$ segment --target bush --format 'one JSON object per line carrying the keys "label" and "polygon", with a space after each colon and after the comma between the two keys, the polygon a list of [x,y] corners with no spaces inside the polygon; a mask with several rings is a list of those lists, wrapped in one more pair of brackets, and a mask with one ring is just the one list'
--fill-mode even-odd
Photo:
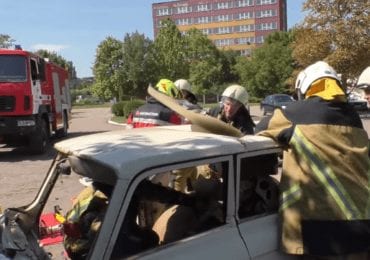
{"label": "bush", "polygon": [[118,102],[112,105],[111,110],[112,113],[116,116],[123,116],[124,112],[123,108],[125,104],[125,101],[120,101],[122,102]]}
{"label": "bush", "polygon": [[145,101],[141,100],[134,100],[130,101],[121,101],[117,103],[112,105],[111,110],[111,111],[115,116],[126,117],[132,112],[145,103]]}
{"label": "bush", "polygon": [[128,117],[129,114],[134,111],[139,107],[144,104],[145,104],[145,101],[141,100],[134,100],[130,101],[126,101],[124,106],[123,109],[123,115],[124,117]]}

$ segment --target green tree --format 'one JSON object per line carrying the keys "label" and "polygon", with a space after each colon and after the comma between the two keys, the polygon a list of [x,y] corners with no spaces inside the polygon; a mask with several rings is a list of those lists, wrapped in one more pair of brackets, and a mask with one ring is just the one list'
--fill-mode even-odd
{"label": "green tree", "polygon": [[74,103],[76,101],[77,97],[78,96],[87,97],[92,96],[92,83],[90,82],[81,82],[81,83],[76,85],[75,88],[71,89],[71,99]]}
{"label": "green tree", "polygon": [[263,97],[269,94],[289,92],[289,86],[287,81],[289,78],[293,70],[293,61],[291,53],[292,51],[289,45],[292,41],[292,31],[288,32],[276,32],[269,35],[263,45],[252,53],[251,58],[240,57],[235,67],[235,68],[239,73],[241,79],[240,81],[243,86],[247,88],[251,95],[257,97]]}
{"label": "green tree", "polygon": [[96,53],[96,57],[93,68],[93,73],[95,77],[95,82],[92,89],[94,94],[100,97],[105,99],[109,99],[114,97],[119,100],[123,100],[124,87],[126,80],[125,75],[121,73],[123,62],[123,52],[122,50],[123,46],[122,42],[112,37],[108,37],[100,43],[97,49]]}
{"label": "green tree", "polygon": [[14,44],[15,40],[14,40],[8,35],[4,34],[0,34],[0,48],[8,48],[12,46]]}
{"label": "green tree", "polygon": [[156,67],[158,68],[158,79],[163,78],[167,78],[173,80],[180,78],[186,78],[189,74],[189,65],[187,61],[187,52],[184,38],[174,22],[169,19],[161,21],[161,28],[154,42],[154,52],[153,52],[156,63]]}
{"label": "green tree", "polygon": [[329,0],[325,1],[321,0],[306,0],[303,6],[303,10],[307,12],[305,19],[303,24],[296,29],[301,31],[297,33],[293,56],[300,66],[304,67],[318,60],[324,60],[334,67],[338,72],[343,74],[344,78],[351,76],[358,76],[363,69],[369,65],[370,55],[370,39],[369,30],[370,18],[369,14],[370,6],[370,2],[366,0]]}
{"label": "green tree", "polygon": [[216,47],[211,40],[206,37],[202,32],[197,29],[190,29],[185,36],[186,55],[189,66],[189,80],[193,83],[195,91],[200,94],[205,94],[210,92],[214,92],[218,93],[220,91],[214,87],[219,84],[223,78],[223,72],[222,74],[223,65],[220,52]]}
{"label": "green tree", "polygon": [[156,75],[157,75],[152,49],[153,49],[153,42],[142,34],[136,32],[132,34],[128,34],[124,37],[123,46],[123,64],[121,68],[120,73],[124,74],[124,77],[126,80],[124,84],[124,94],[131,96],[146,97],[146,90],[149,83],[154,83],[157,79]]}

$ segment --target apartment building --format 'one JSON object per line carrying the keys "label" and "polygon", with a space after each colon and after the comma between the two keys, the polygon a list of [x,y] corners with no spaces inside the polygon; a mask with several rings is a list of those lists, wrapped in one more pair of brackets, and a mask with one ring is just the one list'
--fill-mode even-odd
{"label": "apartment building", "polygon": [[287,31],[287,11],[286,0],[177,0],[152,4],[152,11],[154,31],[154,38],[160,30],[162,20],[169,18],[175,22],[179,30],[183,33],[194,27],[202,31],[208,38],[212,40],[217,47],[223,49],[231,49],[240,51],[241,55],[249,55],[253,49],[261,45],[268,34],[277,31]]}

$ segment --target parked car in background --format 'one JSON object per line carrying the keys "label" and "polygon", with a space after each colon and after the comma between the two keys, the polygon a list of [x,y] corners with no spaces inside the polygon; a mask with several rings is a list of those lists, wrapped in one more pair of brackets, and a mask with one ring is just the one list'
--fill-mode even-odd
{"label": "parked car in background", "polygon": [[295,101],[294,98],[289,95],[285,94],[273,94],[267,96],[262,100],[260,104],[260,108],[263,112],[263,115],[272,114],[276,107],[277,108],[284,108],[290,103]]}
{"label": "parked car in background", "polygon": [[362,113],[366,113],[368,110],[368,103],[366,99],[365,98],[365,94],[363,90],[361,89],[354,89],[353,91],[349,92],[347,97],[348,99],[349,104],[351,104],[358,112]]}

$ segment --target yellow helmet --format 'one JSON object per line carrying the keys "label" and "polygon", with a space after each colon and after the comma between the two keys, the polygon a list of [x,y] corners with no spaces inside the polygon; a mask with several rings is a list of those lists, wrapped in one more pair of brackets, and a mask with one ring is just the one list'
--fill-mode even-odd
{"label": "yellow helmet", "polygon": [[174,83],[170,80],[166,79],[161,79],[156,85],[157,90],[173,98],[179,98],[181,97],[181,93],[180,92],[176,87]]}

